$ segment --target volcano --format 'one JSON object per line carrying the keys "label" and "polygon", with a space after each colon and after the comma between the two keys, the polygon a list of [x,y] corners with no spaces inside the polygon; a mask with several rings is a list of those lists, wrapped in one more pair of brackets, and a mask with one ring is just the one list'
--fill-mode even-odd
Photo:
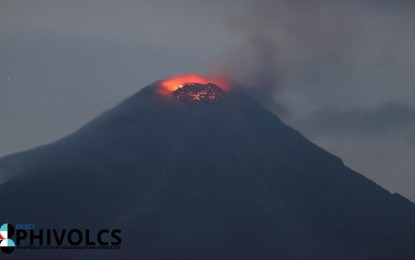
{"label": "volcano", "polygon": [[56,142],[27,151],[3,157],[0,161],[0,196],[2,200],[0,218],[5,223],[34,223],[37,227],[58,228],[120,229],[122,239],[121,250],[16,250],[9,256],[14,259],[30,257],[36,259],[71,259],[78,257],[93,259],[415,259],[415,205],[398,194],[392,194],[368,179],[345,166],[341,160],[312,143],[297,131],[284,124],[278,117],[244,94],[226,89],[216,82],[192,82],[160,92],[163,82],[156,82],[135,94],[70,135]]}

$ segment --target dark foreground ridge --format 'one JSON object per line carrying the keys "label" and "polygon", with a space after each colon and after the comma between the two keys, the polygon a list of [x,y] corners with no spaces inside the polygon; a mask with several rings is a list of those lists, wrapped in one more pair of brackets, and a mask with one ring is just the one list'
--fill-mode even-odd
{"label": "dark foreground ridge", "polygon": [[174,97],[182,102],[191,104],[197,102],[217,102],[223,99],[225,94],[223,90],[218,86],[212,83],[203,84],[197,83],[185,83],[173,92]]}
{"label": "dark foreground ridge", "polygon": [[24,152],[0,158],[0,180],[8,180],[0,184],[1,212],[0,223],[19,224],[29,223],[45,229],[91,229],[91,235],[102,229],[119,229],[122,240],[119,250],[29,250],[17,249],[10,255],[11,259],[245,259],[415,259],[415,205],[399,195],[390,193],[378,185],[345,166],[340,159],[318,147],[247,96],[236,92],[226,92],[226,97],[215,103],[208,102],[212,92],[222,97],[222,93],[214,85],[200,86],[184,86],[176,95],[189,102],[187,97],[197,95],[192,91],[200,89],[209,93],[200,97],[206,104],[189,106],[177,101],[172,95],[162,95],[155,93],[158,86],[156,82],[95,119],[74,133],[56,142]]}

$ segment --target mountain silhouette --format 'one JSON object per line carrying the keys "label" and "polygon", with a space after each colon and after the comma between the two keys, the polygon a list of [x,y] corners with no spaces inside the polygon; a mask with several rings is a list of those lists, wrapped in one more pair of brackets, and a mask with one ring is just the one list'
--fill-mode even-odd
{"label": "mountain silhouette", "polygon": [[[182,102],[176,97],[191,90],[185,90],[170,96],[156,93],[160,82],[155,82],[87,124],[74,133],[56,142],[27,151],[0,158],[0,187],[1,207],[0,220],[5,223],[33,223],[42,228],[121,228],[121,250],[16,250],[9,259],[32,257],[71,259],[76,256],[91,259],[344,259],[415,259],[415,205],[398,194],[392,194],[368,179],[345,166],[341,160],[312,143],[297,131],[284,124],[279,118],[246,95],[237,91],[220,92],[221,99],[210,103],[205,97],[199,102]],[[209,93],[219,93],[215,85],[211,83]]]}

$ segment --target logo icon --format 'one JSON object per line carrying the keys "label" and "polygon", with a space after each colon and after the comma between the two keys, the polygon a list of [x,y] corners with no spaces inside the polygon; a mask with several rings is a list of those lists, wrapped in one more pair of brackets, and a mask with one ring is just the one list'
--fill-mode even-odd
{"label": "logo icon", "polygon": [[8,254],[12,253],[15,249],[15,242],[11,239],[9,238],[12,237],[14,234],[15,230],[13,226],[11,224],[5,223],[0,228],[0,250],[4,253]]}

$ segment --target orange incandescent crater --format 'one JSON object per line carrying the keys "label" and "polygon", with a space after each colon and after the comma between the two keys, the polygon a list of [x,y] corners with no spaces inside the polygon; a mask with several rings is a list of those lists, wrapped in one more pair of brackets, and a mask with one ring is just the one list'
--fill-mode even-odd
{"label": "orange incandescent crater", "polygon": [[168,95],[172,96],[181,101],[187,103],[192,103],[202,101],[212,102],[220,100],[224,97],[225,91],[229,89],[229,84],[224,80],[219,78],[211,77],[204,77],[199,75],[193,74],[188,74],[184,75],[170,78],[162,82],[159,87],[157,93],[164,95]]}

